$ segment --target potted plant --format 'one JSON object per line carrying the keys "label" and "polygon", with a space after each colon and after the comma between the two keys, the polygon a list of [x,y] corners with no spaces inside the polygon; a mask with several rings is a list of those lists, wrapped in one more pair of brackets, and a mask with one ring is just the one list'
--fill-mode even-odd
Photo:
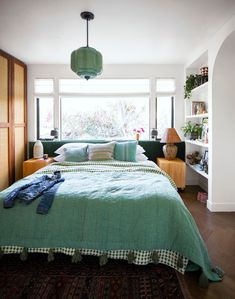
{"label": "potted plant", "polygon": [[184,133],[185,138],[188,134],[190,136],[190,140],[194,140],[202,138],[201,137],[203,126],[202,124],[193,123],[190,121],[189,121],[184,125],[186,126],[182,127],[182,130]]}
{"label": "potted plant", "polygon": [[191,92],[194,87],[195,89],[196,81],[196,75],[190,74],[192,75],[187,76],[186,81],[184,87],[184,95],[185,99],[190,99],[191,97]]}

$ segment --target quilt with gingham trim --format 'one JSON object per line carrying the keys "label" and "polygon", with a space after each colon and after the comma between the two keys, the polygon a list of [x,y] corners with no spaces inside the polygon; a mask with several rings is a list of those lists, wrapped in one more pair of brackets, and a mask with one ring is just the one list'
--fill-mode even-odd
{"label": "quilt with gingham trim", "polygon": [[174,252],[200,266],[207,277],[211,280],[217,280],[221,279],[213,269],[207,250],[194,221],[191,215],[185,206],[176,190],[174,182],[163,172],[157,167],[152,167],[143,163],[113,161],[97,162],[90,161],[78,163],[53,163],[34,174],[17,182],[0,193],[0,200],[3,201],[6,195],[14,189],[45,173],[49,174],[56,170],[60,170],[65,180],[60,186],[48,215],[36,215],[37,200],[27,206],[17,201],[12,209],[0,209],[0,247],[13,246],[31,248],[79,248],[106,252],[120,250],[125,251],[143,251],[152,252],[158,250],[166,250]]}

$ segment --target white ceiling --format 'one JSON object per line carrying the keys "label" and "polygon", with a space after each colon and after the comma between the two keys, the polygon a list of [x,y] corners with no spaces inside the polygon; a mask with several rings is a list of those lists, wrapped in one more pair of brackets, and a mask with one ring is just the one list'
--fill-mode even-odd
{"label": "white ceiling", "polygon": [[95,19],[88,24],[90,33],[89,44],[101,52],[103,56],[104,64],[177,64],[184,63],[191,52],[197,47],[207,42],[219,28],[235,14],[235,0],[98,0],[6,0],[0,0],[0,48],[29,64],[70,64],[70,54],[73,50],[86,45],[86,22],[80,18],[81,11],[87,10],[95,13]]}

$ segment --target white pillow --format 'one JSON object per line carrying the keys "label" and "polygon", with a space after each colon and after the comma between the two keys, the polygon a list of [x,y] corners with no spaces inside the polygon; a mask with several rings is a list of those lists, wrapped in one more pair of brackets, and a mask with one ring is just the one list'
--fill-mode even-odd
{"label": "white pillow", "polygon": [[65,155],[63,154],[61,154],[55,157],[52,158],[57,162],[64,162],[65,160]]}
{"label": "white pillow", "polygon": [[137,154],[143,154],[145,151],[143,147],[139,145],[137,145]]}
{"label": "white pillow", "polygon": [[136,161],[147,161],[148,159],[148,157],[146,155],[142,154],[137,154],[136,157]]}
{"label": "white pillow", "polygon": [[59,155],[64,153],[64,149],[67,148],[81,148],[87,146],[87,143],[67,143],[63,145],[57,149],[54,153],[59,154]]}

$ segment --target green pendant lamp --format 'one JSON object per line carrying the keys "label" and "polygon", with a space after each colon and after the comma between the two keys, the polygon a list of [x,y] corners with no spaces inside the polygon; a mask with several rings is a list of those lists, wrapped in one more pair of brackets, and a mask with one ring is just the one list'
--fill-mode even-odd
{"label": "green pendant lamp", "polygon": [[82,47],[78,49],[73,51],[71,54],[71,68],[79,77],[84,78],[87,80],[91,78],[93,78],[102,73],[102,56],[100,52],[93,48],[88,46],[88,21],[93,20],[94,18],[94,14],[86,11],[81,13],[81,17],[87,21],[87,45],[86,47]]}

